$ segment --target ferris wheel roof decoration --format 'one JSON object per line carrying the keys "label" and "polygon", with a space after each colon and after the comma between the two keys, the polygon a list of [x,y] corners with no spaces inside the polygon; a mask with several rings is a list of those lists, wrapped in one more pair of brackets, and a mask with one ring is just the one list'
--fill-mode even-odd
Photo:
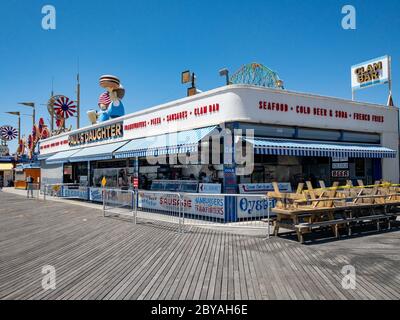
{"label": "ferris wheel roof decoration", "polygon": [[77,107],[74,103],[74,101],[69,99],[68,97],[60,95],[61,96],[55,96],[53,107],[54,108],[54,112],[58,117],[62,118],[67,119],[70,117],[74,116],[77,111],[76,109]]}
{"label": "ferris wheel roof decoration", "polygon": [[278,88],[283,89],[283,83],[280,79],[277,73],[268,68],[261,64],[257,63],[251,63],[241,67],[240,69],[231,76],[230,81],[233,84],[246,84],[259,86],[271,88]]}
{"label": "ferris wheel roof decoration", "polygon": [[18,134],[18,130],[11,126],[3,126],[1,127],[0,128],[0,135],[1,139],[8,141],[10,141],[16,138]]}

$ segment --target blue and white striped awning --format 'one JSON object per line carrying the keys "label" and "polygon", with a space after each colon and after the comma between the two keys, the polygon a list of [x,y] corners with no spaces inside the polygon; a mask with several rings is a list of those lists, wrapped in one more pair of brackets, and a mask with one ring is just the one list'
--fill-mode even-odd
{"label": "blue and white striped awning", "polygon": [[46,159],[46,163],[51,164],[56,164],[68,162],[69,158],[73,155],[81,150],[82,149],[73,149],[75,150],[62,151],[57,153]]}
{"label": "blue and white striped awning", "polygon": [[25,169],[40,169],[40,163],[36,163],[38,162],[34,163],[30,163],[18,164],[15,169],[15,170],[19,171]]}
{"label": "blue and white striped awning", "polygon": [[50,153],[52,154],[39,154],[37,157],[38,160],[43,160],[47,159],[52,156],[56,154],[54,153]]}
{"label": "blue and white striped awning", "polygon": [[211,126],[209,127],[203,128],[155,136],[132,140],[116,152],[115,153],[115,158],[126,158],[135,157],[154,156],[164,154],[174,154],[190,152],[196,152],[198,149],[198,143],[204,138],[212,133],[218,126]]}
{"label": "blue and white striped awning", "polygon": [[98,160],[107,160],[112,159],[113,153],[124,145],[128,144],[128,141],[123,141],[121,142],[117,142],[108,144],[89,147],[81,149],[80,151],[72,155],[69,159],[70,162],[93,161]]}
{"label": "blue and white striped awning", "polygon": [[243,138],[254,146],[254,150],[256,154],[276,155],[299,156],[324,157],[339,157],[362,158],[396,158],[396,151],[388,148],[376,145],[353,144],[341,143],[335,143],[311,141],[274,139],[254,138]]}

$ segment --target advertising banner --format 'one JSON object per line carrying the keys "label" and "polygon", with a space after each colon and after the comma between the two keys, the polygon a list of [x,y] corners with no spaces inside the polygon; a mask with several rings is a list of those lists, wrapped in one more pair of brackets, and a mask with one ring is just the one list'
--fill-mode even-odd
{"label": "advertising banner", "polygon": [[[133,201],[132,192],[128,190],[110,189],[106,189],[106,196],[107,194],[106,200],[107,204],[110,204],[122,206],[126,206],[130,207],[133,205]],[[102,188],[98,188],[92,187],[89,191],[89,195],[90,201],[98,202],[102,202],[103,200],[102,192]]]}
{"label": "advertising banner", "polygon": [[390,67],[389,56],[384,56],[374,59],[355,65],[351,67],[351,81],[353,90],[360,89],[375,85],[388,83],[390,80],[390,73],[389,69]]}
{"label": "advertising banner", "polygon": [[[251,184],[239,184],[239,193],[244,194],[248,193],[259,194],[264,194],[269,191],[274,191],[272,183],[255,183]],[[279,190],[283,192],[292,192],[291,184],[289,183],[278,183]]]}
{"label": "advertising banner", "polygon": [[270,209],[274,207],[275,201],[271,199],[267,200],[262,198],[262,195],[258,198],[254,197],[248,197],[245,196],[241,197],[237,197],[237,215],[239,219],[245,218],[248,219],[259,217],[267,217],[268,213],[268,205]]}
{"label": "advertising banner", "polygon": [[102,192],[102,188],[98,188],[92,187],[89,191],[89,197],[90,201],[98,202],[102,202],[103,201]]}
{"label": "advertising banner", "polygon": [[199,186],[199,193],[205,193],[220,194],[221,192],[221,184],[213,183],[200,183]]}
{"label": "advertising banner", "polygon": [[184,195],[180,200],[178,195],[146,192],[139,192],[138,201],[138,206],[139,208],[156,210],[174,212],[179,212],[179,206],[183,206],[185,214],[190,214],[207,217],[215,218],[223,220],[224,218],[224,196],[202,196],[201,194],[197,195]]}
{"label": "advertising banner", "polygon": [[349,170],[333,170],[332,173],[332,177],[337,178],[347,178],[351,175],[350,174]]}
{"label": "advertising banner", "polygon": [[348,162],[339,162],[337,163],[332,163],[332,169],[348,169]]}
{"label": "advertising banner", "polygon": [[238,191],[236,191],[237,185],[237,177],[235,172],[235,168],[224,168],[224,193],[229,193],[234,194]]}
{"label": "advertising banner", "polygon": [[63,185],[61,195],[62,193],[62,197],[68,198],[72,198],[85,200],[89,200],[88,190],[86,187],[82,188],[69,188],[68,186],[64,186]]}

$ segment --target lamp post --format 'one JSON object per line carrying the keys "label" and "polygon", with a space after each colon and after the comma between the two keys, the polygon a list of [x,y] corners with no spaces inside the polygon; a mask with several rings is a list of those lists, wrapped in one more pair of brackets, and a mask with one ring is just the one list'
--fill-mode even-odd
{"label": "lamp post", "polygon": [[188,70],[181,73],[181,83],[183,84],[192,82],[191,83],[191,87],[187,89],[187,96],[192,96],[198,93],[199,92],[196,87],[196,77],[195,73],[190,73],[190,71]]}
{"label": "lamp post", "polygon": [[18,111],[13,111],[9,112],[5,112],[9,114],[18,116],[18,143],[20,143],[21,133],[20,135],[21,129],[21,113]]}
{"label": "lamp post", "polygon": [[229,72],[227,68],[222,68],[224,69],[219,70],[219,75],[221,76],[225,76],[226,78],[226,85],[229,85],[230,84],[229,77]]}
{"label": "lamp post", "polygon": [[33,126],[31,127],[35,126],[35,103],[31,102],[20,102],[19,104],[23,106],[25,106],[33,108],[32,117],[33,122]]}

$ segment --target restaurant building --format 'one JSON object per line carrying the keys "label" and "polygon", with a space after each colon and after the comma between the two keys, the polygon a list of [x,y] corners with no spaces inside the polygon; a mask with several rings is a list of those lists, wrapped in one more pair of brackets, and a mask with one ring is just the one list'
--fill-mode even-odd
{"label": "restaurant building", "polygon": [[0,186],[3,187],[8,187],[12,185],[14,177],[13,172],[15,165],[15,160],[13,157],[9,156],[0,156]]}
{"label": "restaurant building", "polygon": [[[41,183],[75,183],[95,189],[100,187],[102,178],[106,176],[108,188],[131,188],[135,177],[139,177],[139,188],[154,190],[215,193],[262,193],[270,189],[270,182],[276,181],[280,183],[283,190],[292,190],[300,181],[311,180],[316,187],[318,180],[324,180],[327,186],[334,181],[361,180],[367,185],[381,179],[399,183],[398,141],[399,137],[398,108],[358,102],[341,99],[248,85],[233,84],[143,110],[118,118],[68,132],[40,141]],[[230,153],[235,160],[235,149],[251,145],[252,155],[249,161],[255,161],[251,171],[241,176],[237,170],[240,166],[235,161],[227,162],[223,155]],[[220,161],[193,161],[189,164],[179,162],[180,155],[197,158],[204,150],[213,148],[222,144]],[[208,139],[216,135],[225,138],[218,140]],[[230,140],[226,138],[226,131],[233,134]]]}

